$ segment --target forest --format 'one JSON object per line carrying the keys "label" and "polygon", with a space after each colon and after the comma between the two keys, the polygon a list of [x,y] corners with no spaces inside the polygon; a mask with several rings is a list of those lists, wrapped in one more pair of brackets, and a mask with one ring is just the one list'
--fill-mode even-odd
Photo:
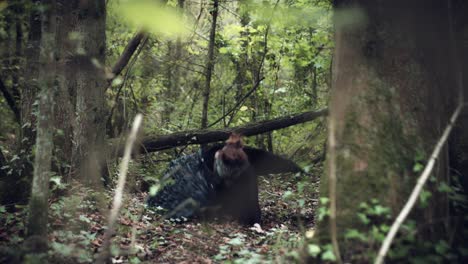
{"label": "forest", "polygon": [[417,263],[468,263],[468,132],[468,114],[463,96],[468,92],[468,2],[461,0],[33,0],[0,0],[0,263]]}

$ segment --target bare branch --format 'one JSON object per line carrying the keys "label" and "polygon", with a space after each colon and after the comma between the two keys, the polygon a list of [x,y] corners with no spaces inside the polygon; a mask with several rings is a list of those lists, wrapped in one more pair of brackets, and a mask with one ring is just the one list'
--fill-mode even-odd
{"label": "bare branch", "polygon": [[15,121],[16,119],[17,123],[20,123],[20,112],[18,108],[17,103],[15,99],[12,94],[8,91],[7,87],[6,87],[1,79],[0,80],[0,91],[2,92],[5,99],[8,105],[14,114],[15,116]]}
{"label": "bare branch", "polygon": [[424,170],[418,179],[417,183],[412,192],[407,202],[394,222],[391,227],[380,249],[377,257],[374,263],[379,264],[383,263],[385,257],[395,236],[401,225],[405,220],[412,209],[417,200],[424,185],[431,174],[432,170],[439,155],[446,142],[451,131],[464,105],[465,104],[460,103],[454,112],[450,120],[441,137],[437,143]]}

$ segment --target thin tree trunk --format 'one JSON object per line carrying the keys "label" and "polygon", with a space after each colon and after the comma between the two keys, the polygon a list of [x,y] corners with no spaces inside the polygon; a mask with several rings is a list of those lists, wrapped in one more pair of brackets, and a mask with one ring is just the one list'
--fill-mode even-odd
{"label": "thin tree trunk", "polygon": [[12,94],[14,95],[16,102],[19,102],[21,97],[19,89],[20,85],[20,76],[22,75],[22,71],[23,65],[21,65],[21,59],[23,55],[23,29],[22,25],[23,21],[23,16],[22,16],[24,9],[22,2],[17,2],[13,7],[13,11],[15,15],[15,55],[11,62],[13,67],[12,72]]}
{"label": "thin tree trunk", "polygon": [[34,129],[35,121],[35,117],[33,113],[34,104],[39,88],[37,81],[39,76],[40,64],[39,60],[40,50],[40,43],[42,35],[42,29],[41,31],[42,21],[39,6],[42,2],[39,0],[35,0],[31,2],[33,5],[29,20],[29,30],[27,47],[25,51],[26,65],[24,72],[24,81],[25,85],[21,92],[21,148],[25,153],[30,154],[35,141],[35,133]]}
{"label": "thin tree trunk", "polygon": [[206,128],[208,125],[208,107],[210,95],[212,74],[214,66],[214,59],[215,39],[217,22],[218,12],[219,0],[213,0],[213,7],[211,11],[210,11],[212,18],[210,33],[209,37],[208,54],[206,63],[205,78],[205,85],[203,95],[203,104],[201,124],[201,128]]}
{"label": "thin tree trunk", "polygon": [[39,83],[42,89],[39,101],[39,108],[37,128],[36,146],[34,168],[34,172],[31,196],[29,204],[29,214],[27,224],[27,232],[29,245],[29,249],[33,252],[47,252],[47,233],[48,211],[49,181],[51,166],[53,143],[52,137],[53,131],[53,110],[54,106],[53,99],[56,69],[55,50],[56,25],[55,6],[55,1],[45,1],[42,3],[48,7],[42,10],[42,35],[40,61],[41,64],[39,78]]}

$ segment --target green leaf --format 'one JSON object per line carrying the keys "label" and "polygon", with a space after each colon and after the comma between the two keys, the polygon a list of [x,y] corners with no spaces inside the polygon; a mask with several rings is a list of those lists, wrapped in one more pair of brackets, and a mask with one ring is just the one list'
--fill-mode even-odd
{"label": "green leaf", "polygon": [[454,191],[452,187],[450,187],[447,183],[443,182],[438,186],[438,191],[441,192],[448,193],[452,193]]}
{"label": "green leaf", "polygon": [[91,220],[87,217],[84,215],[80,215],[79,218],[80,221],[88,223],[91,223]]}
{"label": "green leaf", "polygon": [[320,222],[325,219],[325,217],[329,215],[329,211],[327,207],[322,207],[324,206],[320,207],[319,208],[318,221]]}
{"label": "green leaf", "polygon": [[432,195],[432,193],[430,191],[422,190],[419,197],[422,204],[425,205],[427,204],[428,200]]}
{"label": "green leaf", "polygon": [[130,263],[134,264],[138,264],[142,262],[141,261],[138,257],[131,257],[130,259]]}
{"label": "green leaf", "polygon": [[443,240],[441,240],[436,244],[435,248],[436,252],[441,255],[445,255],[448,251],[450,248],[447,242]]}
{"label": "green leaf", "polygon": [[319,253],[320,255],[321,250],[319,246],[315,244],[309,244],[308,247],[308,251],[309,255],[314,256],[312,257],[316,257]]}
{"label": "green leaf", "polygon": [[223,47],[219,48],[219,53],[221,54],[225,54],[229,53],[229,49],[226,47]]}
{"label": "green leaf", "polygon": [[374,211],[375,215],[382,215],[386,214],[390,212],[390,208],[384,207],[380,205],[376,205],[374,208]]}
{"label": "green leaf", "polygon": [[350,229],[345,233],[345,237],[349,239],[357,239],[363,241],[367,241],[367,239],[365,235],[356,229]]}
{"label": "green leaf", "polygon": [[149,0],[122,0],[116,7],[116,11],[130,24],[138,28],[142,28],[156,34],[162,34],[168,36],[173,36],[186,33],[186,30],[181,16],[172,8],[163,5],[161,2]]}
{"label": "green leaf", "polygon": [[112,80],[112,84],[111,84],[113,87],[121,85],[123,83],[123,79],[119,76],[117,77]]}
{"label": "green leaf", "polygon": [[320,204],[325,205],[329,202],[329,198],[327,197],[321,197],[320,200]]}
{"label": "green leaf", "polygon": [[74,248],[68,245],[56,242],[52,242],[52,246],[53,250],[59,253],[63,256],[70,256],[74,250]]}
{"label": "green leaf", "polygon": [[239,246],[243,244],[244,243],[242,238],[238,237],[236,237],[232,239],[227,243],[234,246]]}
{"label": "green leaf", "polygon": [[293,194],[293,192],[288,190],[289,191],[284,192],[283,196],[281,197],[285,200],[290,199]]}
{"label": "green leaf", "polygon": [[367,217],[368,216],[362,213],[358,213],[357,215],[361,222],[367,225],[368,224],[370,223],[370,219]]}
{"label": "green leaf", "polygon": [[413,168],[413,172],[421,172],[423,170],[424,166],[420,163],[416,163]]}
{"label": "green leaf", "polygon": [[62,184],[61,181],[61,177],[59,176],[55,176],[51,177],[49,181],[57,185],[58,186],[60,186]]}
{"label": "green leaf", "polygon": [[326,251],[322,254],[322,260],[329,261],[336,261],[336,258],[334,254],[331,249]]}
{"label": "green leaf", "polygon": [[58,136],[64,136],[65,133],[64,132],[62,129],[57,129],[56,132]]}
{"label": "green leaf", "polygon": [[149,190],[150,197],[151,196],[155,196],[160,187],[160,185],[158,184],[154,185],[152,185]]}

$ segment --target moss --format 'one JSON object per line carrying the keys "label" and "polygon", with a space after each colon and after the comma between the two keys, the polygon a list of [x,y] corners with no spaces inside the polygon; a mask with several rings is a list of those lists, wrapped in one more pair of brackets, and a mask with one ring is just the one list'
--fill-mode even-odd
{"label": "moss", "polygon": [[347,112],[343,135],[338,141],[342,142],[338,151],[337,163],[338,179],[338,212],[339,226],[350,228],[357,224],[356,212],[360,203],[375,198],[393,209],[393,211],[399,210],[402,203],[401,199],[405,198],[414,184],[414,179],[411,174],[415,159],[422,151],[422,141],[410,126],[415,120],[409,113],[402,113],[399,106],[400,102],[395,89],[373,75],[369,82],[369,89],[361,91],[360,95],[355,98],[351,104],[353,109]]}

